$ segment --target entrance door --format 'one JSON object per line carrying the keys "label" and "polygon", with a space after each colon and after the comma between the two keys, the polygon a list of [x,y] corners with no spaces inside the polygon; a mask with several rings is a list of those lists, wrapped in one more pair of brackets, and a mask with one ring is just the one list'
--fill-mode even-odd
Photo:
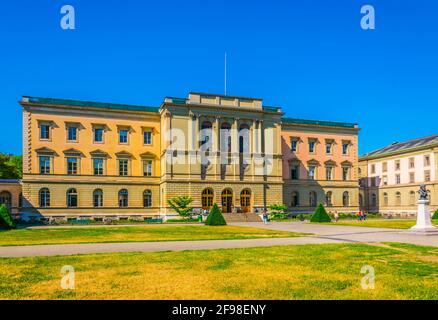
{"label": "entrance door", "polygon": [[222,212],[225,213],[231,213],[232,211],[232,199],[233,201],[232,195],[232,191],[228,189],[225,189],[222,193],[221,200],[222,198]]}
{"label": "entrance door", "polygon": [[243,213],[247,213],[251,211],[251,191],[247,189],[243,189],[245,190],[242,190],[240,198],[241,206]]}

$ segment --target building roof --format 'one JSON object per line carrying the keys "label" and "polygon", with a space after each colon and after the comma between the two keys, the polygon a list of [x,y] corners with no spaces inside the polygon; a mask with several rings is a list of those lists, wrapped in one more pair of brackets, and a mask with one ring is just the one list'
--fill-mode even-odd
{"label": "building roof", "polygon": [[17,179],[0,179],[0,184],[17,184],[21,183],[21,180]]}
{"label": "building roof", "polygon": [[199,95],[206,96],[222,97],[223,98],[237,99],[256,100],[263,100],[262,98],[250,97],[246,96],[242,96],[228,95],[211,93],[199,92],[189,92],[189,94]]}
{"label": "building roof", "polygon": [[158,107],[144,106],[133,105],[121,104],[109,103],[86,101],[65,99],[51,98],[34,97],[28,96],[24,96],[22,102],[47,105],[57,105],[73,107],[86,108],[95,108],[111,110],[133,111],[148,112],[158,112],[159,108]]}
{"label": "building roof", "polygon": [[438,134],[429,136],[415,139],[402,142],[396,142],[384,147],[374,151],[367,153],[360,158],[371,158],[389,155],[396,153],[402,153],[419,149],[423,149],[423,148],[438,145]]}
{"label": "building roof", "polygon": [[331,127],[352,128],[357,128],[357,124],[353,123],[337,122],[330,121],[312,120],[300,119],[296,118],[292,118],[284,117],[286,118],[282,118],[282,122],[286,124],[308,125],[326,126]]}

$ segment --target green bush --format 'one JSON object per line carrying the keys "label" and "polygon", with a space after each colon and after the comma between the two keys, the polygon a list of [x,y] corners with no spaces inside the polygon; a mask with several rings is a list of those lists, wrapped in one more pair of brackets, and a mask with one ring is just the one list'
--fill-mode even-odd
{"label": "green bush", "polygon": [[438,208],[433,215],[432,218],[433,219],[438,219]]}
{"label": "green bush", "polygon": [[6,206],[5,205],[1,205],[0,208],[0,228],[11,229],[15,229],[16,227],[16,225],[13,219]]}
{"label": "green bush", "polygon": [[327,213],[323,205],[320,203],[316,209],[310,221],[313,222],[331,222],[331,218],[330,217]]}
{"label": "green bush", "polygon": [[205,222],[205,225],[216,226],[226,225],[226,222],[217,204],[215,203],[212,208]]}
{"label": "green bush", "polygon": [[272,204],[268,207],[271,211],[270,217],[269,215],[270,220],[279,220],[286,219],[288,216],[289,215],[285,213],[285,211],[287,208],[287,206],[283,204]]}

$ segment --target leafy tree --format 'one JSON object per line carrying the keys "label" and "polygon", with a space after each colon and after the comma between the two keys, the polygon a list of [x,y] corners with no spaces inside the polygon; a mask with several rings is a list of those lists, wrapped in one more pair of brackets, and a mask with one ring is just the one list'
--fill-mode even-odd
{"label": "leafy tree", "polygon": [[168,200],[167,202],[170,207],[174,210],[182,217],[186,219],[192,219],[193,209],[190,205],[193,201],[193,199],[189,196],[179,196]]}
{"label": "leafy tree", "polygon": [[5,179],[20,179],[22,176],[22,156],[13,156],[5,154],[0,153],[0,178]]}
{"label": "leafy tree", "polygon": [[12,217],[7,208],[3,203],[0,207],[0,228],[13,229],[17,228],[16,227]]}
{"label": "leafy tree", "polygon": [[226,222],[217,204],[215,203],[212,208],[205,222],[205,225],[215,226],[219,226],[226,225]]}
{"label": "leafy tree", "polygon": [[287,208],[287,206],[283,204],[273,204],[269,206],[269,208],[271,211],[271,219],[283,219],[287,218],[287,213],[286,215],[285,211]]}
{"label": "leafy tree", "polygon": [[310,221],[313,222],[331,222],[331,218],[330,217],[327,213],[322,203],[320,203],[312,216]]}

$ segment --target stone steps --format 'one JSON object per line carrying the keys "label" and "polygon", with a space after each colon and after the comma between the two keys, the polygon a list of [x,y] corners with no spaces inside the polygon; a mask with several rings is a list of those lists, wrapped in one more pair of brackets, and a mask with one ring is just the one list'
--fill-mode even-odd
{"label": "stone steps", "polygon": [[260,222],[262,221],[260,217],[257,215],[253,213],[245,213],[247,214],[239,213],[232,214],[230,213],[224,213],[223,215],[227,223],[230,222]]}

